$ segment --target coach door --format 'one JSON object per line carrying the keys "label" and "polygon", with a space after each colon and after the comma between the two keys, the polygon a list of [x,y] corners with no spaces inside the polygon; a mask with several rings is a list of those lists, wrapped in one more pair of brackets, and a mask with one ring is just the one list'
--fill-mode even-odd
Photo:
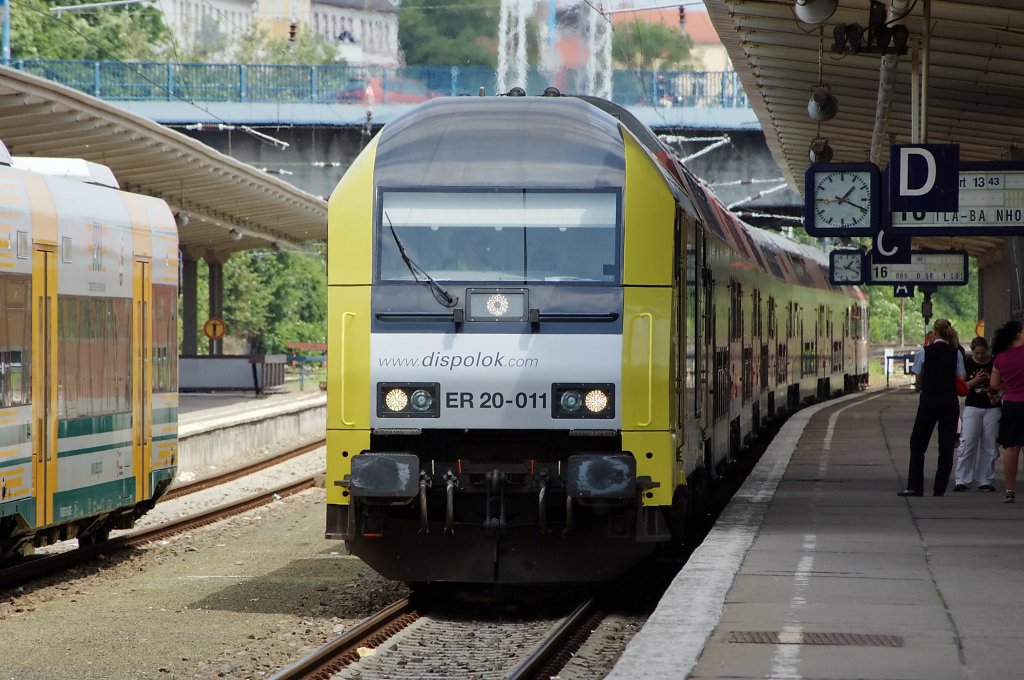
{"label": "coach door", "polygon": [[36,525],[40,526],[54,522],[53,497],[57,489],[57,399],[56,382],[57,378],[56,303],[56,251],[51,246],[37,246],[33,253],[31,324],[32,328],[32,396],[33,410],[32,433],[34,486],[36,497]]}
{"label": "coach door", "polygon": [[152,435],[152,412],[151,405],[152,383],[152,372],[151,265],[145,261],[135,261],[133,291],[132,380],[133,470],[136,481],[136,502],[151,496],[150,484]]}

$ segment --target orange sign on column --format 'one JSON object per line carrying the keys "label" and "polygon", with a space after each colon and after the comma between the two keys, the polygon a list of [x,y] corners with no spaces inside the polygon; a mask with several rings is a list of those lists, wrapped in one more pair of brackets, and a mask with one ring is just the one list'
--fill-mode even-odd
{"label": "orange sign on column", "polygon": [[223,320],[219,317],[214,316],[209,318],[204,324],[203,331],[206,336],[209,340],[214,341],[221,339],[224,335],[226,331],[226,326]]}

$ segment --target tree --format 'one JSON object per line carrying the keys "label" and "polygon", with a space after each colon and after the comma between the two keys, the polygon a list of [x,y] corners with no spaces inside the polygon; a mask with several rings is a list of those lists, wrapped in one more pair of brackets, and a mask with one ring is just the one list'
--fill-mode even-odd
{"label": "tree", "polygon": [[[159,59],[171,37],[158,8],[142,5],[118,6],[80,11],[64,12],[59,18],[49,10],[49,4],[43,0],[15,0],[11,5],[11,50],[13,59],[119,60],[124,61],[143,61]],[[84,4],[85,0],[66,0],[66,4]]]}
{"label": "tree", "polygon": [[[951,321],[963,344],[968,344],[973,337],[978,314],[977,261],[972,259],[969,265],[969,283],[964,286],[940,286],[932,297],[933,316],[929,323],[940,317]],[[897,343],[899,338],[900,301],[893,297],[892,286],[867,286],[869,299],[869,309],[872,343]],[[903,308],[904,337],[907,344],[914,345],[921,342],[926,331],[924,319],[921,313],[922,294],[916,290],[915,298],[905,298]]]}
{"label": "tree", "polygon": [[[483,0],[479,3],[467,4],[453,3],[448,0],[407,0],[402,3],[399,15],[399,41],[405,56],[406,64],[413,65],[473,66],[495,68],[497,63],[498,26],[500,15],[500,0]],[[531,41],[534,63],[536,59],[536,38]]]}
{"label": "tree", "polygon": [[[230,337],[240,339],[258,337],[262,350],[268,353],[286,353],[286,342],[326,342],[326,257],[322,252],[298,253],[254,250],[234,253],[223,267],[224,283],[223,316]],[[197,317],[200,327],[197,331],[199,353],[205,355],[208,345],[201,331],[202,322],[209,317],[208,268],[204,259],[197,262]],[[182,303],[179,297],[179,319],[182,311]]]}
{"label": "tree", "polygon": [[224,267],[224,320],[235,337],[248,333],[259,337],[264,350],[271,353],[285,353],[287,342],[326,342],[326,260],[319,253],[305,254],[259,250],[235,253]]}
{"label": "tree", "polygon": [[335,59],[336,47],[326,37],[308,30],[304,25],[299,25],[294,42],[285,38],[276,39],[271,37],[268,28],[255,24],[248,33],[240,38],[225,51],[233,55],[232,62],[246,64],[309,64],[313,65],[337,63]]}
{"label": "tree", "polygon": [[681,35],[679,31],[660,24],[634,22],[617,29],[613,35],[612,52],[615,63],[620,67],[644,70],[682,69],[690,64],[690,51],[692,44],[688,36]]}

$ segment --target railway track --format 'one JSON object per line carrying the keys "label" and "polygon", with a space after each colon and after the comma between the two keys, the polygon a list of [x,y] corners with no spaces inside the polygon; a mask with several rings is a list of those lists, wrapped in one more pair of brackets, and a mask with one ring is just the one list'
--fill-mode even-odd
{"label": "railway track", "polygon": [[406,597],[391,604],[289,666],[272,676],[269,680],[291,680],[328,678],[346,666],[357,661],[360,657],[358,651],[361,647],[374,648],[384,643],[391,637],[411,624],[419,618],[411,597]]}
{"label": "railway track", "polygon": [[181,497],[226,483],[282,463],[326,445],[326,440],[322,439],[279,454],[269,456],[239,468],[214,476],[179,486],[171,489],[160,499],[161,503]]}
{"label": "railway track", "polygon": [[[138,546],[233,516],[312,487],[315,480],[311,476],[290,483],[153,527],[114,537],[104,542],[48,555],[33,557],[0,570],[0,588],[10,588],[50,574],[55,573],[115,552]],[[270,456],[243,467],[220,475],[177,487],[163,497],[160,503],[225,483],[281,463],[325,445],[322,440],[274,456]]]}
{"label": "railway track", "polygon": [[467,618],[442,612],[444,605],[413,596],[393,603],[274,675],[270,680],[326,680],[335,676],[366,678],[418,677],[424,664],[444,666],[450,670],[441,675],[456,677],[502,678],[524,680],[555,675],[605,614],[595,598],[588,598],[564,617],[545,622],[533,619],[515,621]]}

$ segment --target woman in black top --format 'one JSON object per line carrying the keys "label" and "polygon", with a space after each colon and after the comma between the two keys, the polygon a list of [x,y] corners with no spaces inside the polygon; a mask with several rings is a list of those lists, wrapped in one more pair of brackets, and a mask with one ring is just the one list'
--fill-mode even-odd
{"label": "woman in black top", "polygon": [[962,421],[962,435],[956,463],[954,492],[967,491],[975,480],[979,483],[978,491],[996,492],[992,483],[994,475],[994,463],[998,455],[997,438],[1001,409],[989,396],[989,381],[993,360],[988,353],[988,345],[984,337],[976,337],[971,343],[971,355],[965,360],[965,369],[969,391],[966,397]]}

